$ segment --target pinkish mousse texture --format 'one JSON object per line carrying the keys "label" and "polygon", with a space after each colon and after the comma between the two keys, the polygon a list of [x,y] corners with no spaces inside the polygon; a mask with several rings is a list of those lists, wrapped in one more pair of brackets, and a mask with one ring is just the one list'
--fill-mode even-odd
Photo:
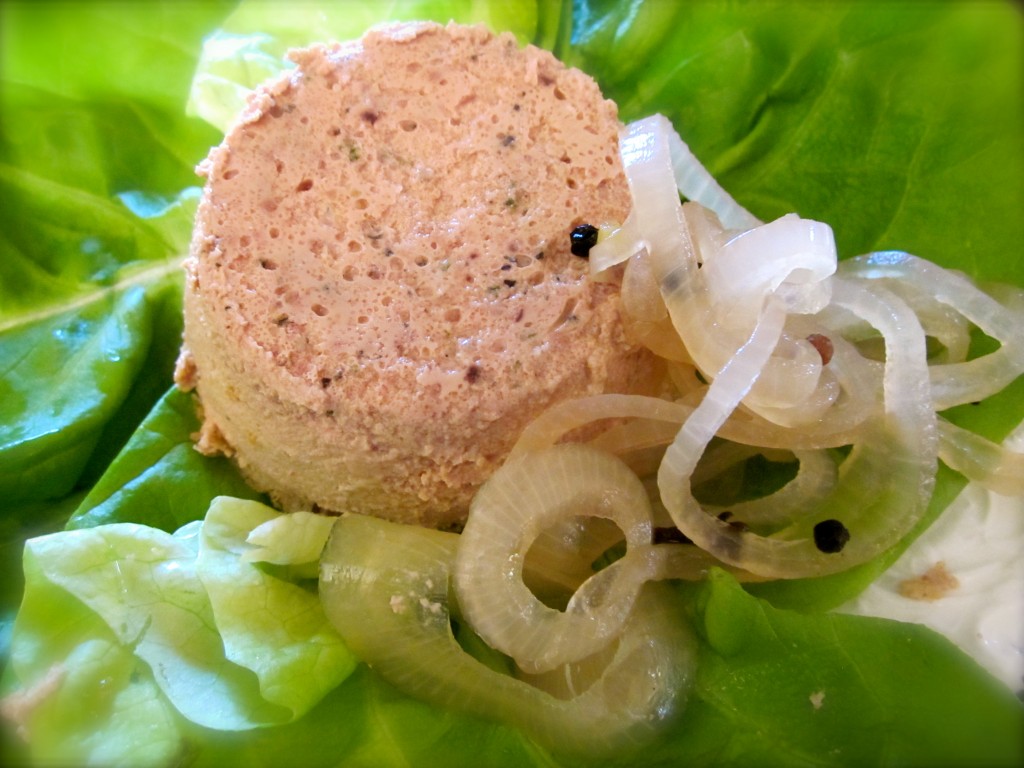
{"label": "pinkish mousse texture", "polygon": [[198,450],[231,456],[251,483],[286,509],[349,511],[444,528],[463,522],[472,494],[502,462],[524,426],[549,405],[569,398],[605,392],[649,392],[655,387],[657,363],[623,334],[617,285],[589,280],[587,260],[571,255],[569,234],[576,225],[622,222],[631,200],[617,151],[618,115],[589,76],[564,66],[548,53],[478,27],[413,24],[377,28],[357,42],[314,46],[291,54],[297,68],[256,90],[241,117],[198,170],[207,178],[187,267],[184,343],[176,376],[180,388],[197,391],[203,421]]}

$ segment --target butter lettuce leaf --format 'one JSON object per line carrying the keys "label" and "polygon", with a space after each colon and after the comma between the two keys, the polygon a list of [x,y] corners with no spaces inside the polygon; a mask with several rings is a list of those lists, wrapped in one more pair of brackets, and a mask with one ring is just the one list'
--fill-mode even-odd
{"label": "butter lettuce leaf", "polygon": [[[307,512],[284,515],[259,502],[220,496],[213,501],[203,523],[196,571],[210,602],[227,659],[256,673],[263,698],[297,715],[307,711],[353,671],[357,662],[326,619],[312,582],[302,582],[300,574],[277,571],[268,572],[257,565],[264,559],[247,540],[257,528],[271,550],[284,553],[295,540],[315,541],[317,534],[311,532]],[[292,551],[296,558],[277,557],[278,564],[291,566],[316,565],[330,525],[318,527],[319,544]]]}
{"label": "butter lettuce leaf", "polygon": [[877,250],[903,249],[943,265],[968,271],[979,279],[1022,284],[1024,261],[1006,256],[1019,252],[1024,220],[1016,213],[1024,207],[1024,145],[1024,36],[1019,9],[1014,3],[925,0],[808,2],[803,0],[677,3],[576,0],[568,59],[596,77],[627,121],[655,112],[665,113],[723,186],[765,221],[792,211],[832,225],[841,257]]}
{"label": "butter lettuce leaf", "polygon": [[354,674],[302,719],[276,728],[236,733],[189,730],[186,735],[190,750],[187,764],[199,768],[233,766],[252,768],[331,768],[338,765],[375,768],[443,765],[447,768],[477,768],[482,765],[497,768],[555,767],[557,763],[518,732],[500,724],[442,711],[406,696],[376,676],[366,665],[360,665]]}
{"label": "butter lettuce leaf", "polygon": [[[7,716],[25,720],[20,730],[23,737],[33,742],[33,761],[47,765],[111,765],[158,766],[172,764],[177,755],[180,737],[173,713],[145,668],[130,652],[117,643],[98,637],[93,637],[73,647],[62,661],[54,664],[27,690],[18,692],[4,702]],[[102,690],[105,696],[95,697],[96,690]]]}
{"label": "butter lettuce leaf", "polygon": [[14,628],[7,709],[30,736],[34,759],[43,762],[61,761],[70,764],[166,764],[182,748],[184,721],[207,729],[237,731],[291,722],[305,714],[352,672],[357,663],[325,617],[315,590],[242,559],[250,531],[273,519],[280,521],[273,529],[286,539],[294,538],[286,517],[254,501],[217,497],[203,522],[190,522],[172,534],[139,524],[117,523],[55,533],[29,540],[25,548],[25,599]]}
{"label": "butter lettuce leaf", "polygon": [[67,523],[68,528],[75,529],[119,522],[138,522],[170,533],[190,522],[204,517],[213,499],[219,495],[256,499],[261,496],[248,486],[235,467],[224,457],[204,457],[195,450],[193,435],[199,431],[199,424],[192,396],[172,388],[167,390],[138,427],[123,450],[80,502]]}
{"label": "butter lettuce leaf", "polygon": [[[4,2],[0,10],[0,260],[0,514],[17,515],[20,508],[77,493],[93,484],[156,399],[165,391],[180,333],[180,259],[187,249],[195,194],[184,191],[195,184],[193,167],[216,139],[216,131],[184,115],[183,104],[203,34],[224,14],[226,6],[214,3],[48,3]],[[163,205],[137,206],[140,199],[161,200]]]}
{"label": "butter lettuce leaf", "polygon": [[945,638],[920,625],[838,614],[812,615],[777,608],[748,594],[729,574],[715,570],[693,598],[694,620],[704,642],[695,683],[696,693],[678,727],[660,747],[668,765],[674,757],[692,764],[724,766],[779,765],[863,766],[868,765],[1017,765],[1024,753],[1021,740],[1024,712],[1013,694],[994,679],[980,673],[976,663]]}

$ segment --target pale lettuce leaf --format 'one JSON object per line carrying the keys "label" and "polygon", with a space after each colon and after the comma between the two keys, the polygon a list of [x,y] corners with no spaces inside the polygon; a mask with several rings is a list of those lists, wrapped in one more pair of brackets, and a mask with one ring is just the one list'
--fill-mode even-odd
{"label": "pale lettuce leaf", "polygon": [[18,618],[17,643],[11,663],[22,686],[3,700],[3,714],[18,724],[20,736],[31,743],[34,763],[50,765],[167,765],[178,750],[179,733],[173,709],[161,692],[147,666],[121,641],[99,615],[48,579],[36,558],[26,552],[25,567],[28,589]]}
{"label": "pale lettuce leaf", "polygon": [[[135,523],[116,523],[46,535],[25,543],[25,600],[15,625],[10,665],[17,682],[6,700],[30,738],[35,757],[43,762],[56,756],[71,763],[165,763],[180,739],[181,718],[204,728],[232,731],[285,724],[303,716],[355,669],[356,661],[324,616],[316,591],[242,559],[251,530],[276,518],[277,524],[263,530],[271,549],[282,551],[272,540],[275,532],[287,542],[302,539],[309,531],[289,531],[289,518],[257,502],[221,497],[214,501],[204,522],[190,522],[172,534]],[[157,734],[151,752],[137,753],[150,734]],[[17,702],[35,700],[39,706],[21,706]]]}
{"label": "pale lettuce leaf", "polygon": [[246,541],[255,548],[243,553],[242,560],[250,562],[264,562],[282,565],[318,563],[321,553],[334,522],[334,518],[310,512],[298,511],[286,517],[276,516],[253,528]]}
{"label": "pale lettuce leaf", "polygon": [[[260,502],[223,497],[215,498],[202,526],[197,572],[205,588],[228,659],[257,673],[262,697],[298,715],[305,712],[351,673],[357,662],[325,617],[312,582],[306,586],[273,576],[255,564],[264,558],[246,540],[258,529],[266,550],[275,553],[274,563],[285,565],[316,563],[333,520],[319,516],[320,525],[311,524],[309,512],[283,515]],[[281,556],[290,551],[296,559]],[[307,546],[294,548],[296,541]]]}

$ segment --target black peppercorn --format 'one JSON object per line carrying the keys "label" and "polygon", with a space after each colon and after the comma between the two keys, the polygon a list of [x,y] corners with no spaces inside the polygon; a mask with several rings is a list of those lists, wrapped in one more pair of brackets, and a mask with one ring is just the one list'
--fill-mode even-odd
{"label": "black peppercorn", "polygon": [[590,224],[583,224],[574,228],[570,235],[570,249],[572,254],[583,258],[587,258],[592,247],[597,244],[598,236],[598,229]]}
{"label": "black peppercorn", "polygon": [[840,552],[848,542],[850,538],[849,530],[839,521],[834,519],[829,519],[820,522],[814,526],[813,534],[816,547],[822,552],[831,554]]}

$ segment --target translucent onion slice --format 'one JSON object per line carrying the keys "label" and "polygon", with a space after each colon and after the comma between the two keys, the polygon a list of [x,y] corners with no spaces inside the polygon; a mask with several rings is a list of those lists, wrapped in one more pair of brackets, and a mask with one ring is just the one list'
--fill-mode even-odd
{"label": "translucent onion slice", "polygon": [[[649,396],[608,394],[585,397],[557,404],[539,415],[523,432],[510,453],[510,460],[555,444],[573,430],[599,420],[628,418],[648,420],[668,425],[663,428],[655,424],[617,427],[591,441],[593,445],[616,454],[620,451],[614,436],[636,434],[636,444],[624,438],[626,451],[661,441],[667,445],[675,436],[682,424],[704,396],[705,386],[675,402]],[[871,397],[855,397],[874,391],[877,381],[865,380],[863,369],[857,375],[843,380],[844,390],[848,387],[854,394],[840,401],[830,414],[830,420],[814,426],[794,429],[776,425],[750,412],[738,408],[719,430],[719,436],[745,445],[779,449],[810,450],[845,446],[855,442],[858,426],[866,419]],[[838,413],[840,418],[832,419]]]}
{"label": "translucent onion slice", "polygon": [[[725,418],[727,407],[737,404],[744,386],[748,386],[758,358],[764,360],[765,352],[752,340],[736,357],[752,357],[746,366],[736,368],[735,380],[722,385],[725,395],[712,397],[723,376],[713,382],[708,395],[680,431],[659,471],[659,485],[663,502],[680,530],[698,545],[724,561],[766,577],[789,578],[823,575],[845,569],[871,558],[898,541],[924,513],[933,486],[937,451],[937,432],[929,392],[923,333],[912,311],[896,297],[878,288],[870,293],[850,281],[836,279],[833,299],[877,328],[885,340],[886,362],[883,377],[884,409],[862,427],[857,442],[839,469],[839,481],[827,500],[816,513],[766,537],[738,529],[703,511],[692,495],[689,479],[706,442]],[[815,527],[836,519],[849,533],[849,541],[833,549],[834,542],[816,543]],[[692,430],[689,423],[703,416],[698,427]]]}
{"label": "translucent onion slice", "polygon": [[839,391],[831,405],[822,413],[817,413],[814,420],[793,424],[778,411],[770,408],[759,408],[757,413],[743,407],[734,412],[720,430],[720,436],[738,442],[765,447],[798,450],[811,450],[849,445],[855,442],[863,424],[877,415],[882,403],[882,364],[865,358],[859,353],[855,346],[830,330],[830,339],[835,351],[828,367],[829,378],[838,385]]}
{"label": "translucent onion slice", "polygon": [[[657,114],[631,123],[625,127],[620,138],[620,151],[625,165],[632,167],[630,181],[635,206],[624,224],[604,237],[590,252],[591,272],[598,276],[609,268],[626,260],[647,246],[652,232],[656,240],[667,243],[673,238],[671,231],[677,223],[674,216],[662,217],[663,213],[672,213],[668,201],[677,200],[679,194],[714,212],[726,229],[742,231],[758,226],[761,222],[732,198],[700,162],[681,138],[667,118]],[[659,199],[657,210],[646,209],[643,204]]]}
{"label": "translucent onion slice", "polygon": [[[630,450],[662,440],[667,444],[704,396],[707,387],[702,385],[675,402],[649,396],[612,394],[590,396],[560,403],[540,414],[521,434],[510,454],[510,460],[555,444],[573,430],[599,420],[624,418],[649,420],[669,425],[663,428],[656,425],[626,426],[613,429],[593,441],[594,445],[615,453],[619,452],[618,435],[637,435],[635,444],[632,438],[623,438],[624,450]],[[810,450],[848,445],[855,441],[858,429],[880,402],[880,364],[862,359],[851,346],[840,338],[834,342],[838,348],[847,349],[850,364],[833,371],[842,387],[843,395],[829,413],[828,418],[815,425],[792,428],[777,425],[751,412],[740,409],[734,412],[719,430],[720,437],[747,445],[781,449]]]}
{"label": "translucent onion slice", "polygon": [[917,316],[927,337],[935,340],[941,345],[941,349],[928,351],[930,365],[945,363],[956,363],[966,361],[969,355],[971,340],[971,323],[953,307],[938,300],[928,287],[912,280],[883,279],[886,288],[897,295],[910,306]]}
{"label": "translucent onion slice", "polygon": [[679,205],[678,192],[668,137],[675,133],[666,119],[657,115],[627,125],[620,138],[619,148],[633,200],[633,207],[630,218],[642,238],[644,249],[652,260],[653,271],[660,286],[670,279],[674,285],[686,286],[694,293],[703,282],[697,273],[698,261],[684,216],[684,208]]}
{"label": "translucent onion slice", "polygon": [[939,457],[946,465],[994,492],[1009,496],[1024,496],[1024,454],[1015,452],[940,418],[938,424],[940,440]]}
{"label": "translucent onion slice", "polygon": [[793,454],[799,462],[799,468],[795,477],[778,491],[757,499],[730,505],[728,522],[740,522],[752,526],[771,524],[793,524],[803,517],[814,514],[826,501],[833,492],[838,481],[837,462],[825,451],[797,451]]}
{"label": "translucent onion slice", "polygon": [[666,117],[657,114],[634,123],[627,129],[627,133],[634,135],[650,132],[656,136],[661,135],[667,143],[673,173],[679,193],[688,199],[702,205],[715,213],[726,229],[735,230],[747,230],[757,226],[762,222],[736,202],[707,170],[684,142]]}
{"label": "translucent onion slice", "polygon": [[[683,708],[693,673],[696,643],[672,598],[660,585],[645,585],[621,637],[606,650],[604,659],[585,688],[559,697],[490,668],[462,650],[451,631],[450,616],[454,608],[449,586],[456,549],[461,546],[459,536],[356,515],[338,519],[321,561],[320,595],[327,615],[351,649],[385,679],[406,693],[439,707],[492,719],[520,728],[538,743],[560,754],[573,753],[595,758],[650,739]],[[567,669],[552,674],[566,676]]]}
{"label": "translucent onion slice", "polygon": [[762,298],[769,293],[778,293],[789,312],[807,314],[818,312],[829,303],[828,278],[836,271],[837,257],[832,229],[825,224],[789,214],[776,220],[743,232],[730,239],[709,258],[704,261],[702,274],[713,302],[726,304],[730,310],[739,302]]}
{"label": "translucent onion slice", "polygon": [[564,519],[555,525],[544,530],[529,548],[523,568],[523,579],[528,588],[548,605],[563,604],[594,571],[592,565],[604,553],[623,540],[622,532],[614,522],[601,518],[576,516]]}
{"label": "translucent onion slice", "polygon": [[642,251],[630,258],[624,271],[621,289],[621,298],[623,311],[634,320],[655,323],[669,320],[669,313],[662,297],[657,279],[651,265],[651,261]]}
{"label": "translucent onion slice", "polygon": [[[830,227],[790,215],[725,240],[727,234],[704,209],[690,202],[682,206],[692,242],[692,247],[703,267],[695,273],[685,264],[687,257],[663,251],[652,242],[650,258],[675,328],[693,360],[704,374],[713,378],[750,335],[765,297],[771,295],[783,303],[790,314],[817,312],[829,304],[830,278],[836,268],[836,253]],[[778,424],[800,426],[818,421],[839,395],[838,387],[831,375],[824,372],[821,354],[803,337],[785,333],[743,403]]]}
{"label": "translucent onion slice", "polygon": [[819,352],[804,338],[796,338],[785,332],[777,344],[772,357],[744,401],[745,405],[774,423],[784,426],[798,427],[821,420],[840,396],[840,388],[831,371],[825,369]]}
{"label": "translucent onion slice", "polygon": [[570,431],[598,420],[636,417],[681,424],[692,411],[693,406],[644,395],[604,394],[585,397],[561,402],[547,409],[525,428],[509,454],[508,463],[534,452],[553,446]]}
{"label": "translucent onion slice", "polygon": [[675,329],[661,295],[657,280],[644,251],[627,260],[620,289],[625,326],[633,338],[664,359],[681,362],[691,362],[690,355]]}
{"label": "translucent onion slice", "polygon": [[602,281],[608,277],[610,268],[622,263],[642,250],[645,246],[634,216],[632,212],[621,226],[611,229],[601,229],[598,243],[591,248],[588,256],[591,275],[595,280]]}
{"label": "translucent onion slice", "polygon": [[590,446],[618,456],[629,462],[628,456],[633,452],[667,446],[674,438],[682,421],[662,422],[647,419],[638,419],[616,425],[588,442]]}
{"label": "translucent onion slice", "polygon": [[454,577],[464,617],[488,644],[513,658],[527,672],[542,672],[596,653],[619,634],[631,611],[643,579],[615,579],[601,572],[579,588],[585,597],[574,596],[565,612],[547,606],[525,585],[523,572],[526,556],[537,537],[550,528],[578,516],[593,516],[614,521],[623,533],[628,548],[652,543],[651,510],[645,488],[633,472],[616,457],[580,444],[564,444],[508,462],[492,475],[474,497],[462,536]]}
{"label": "translucent onion slice", "polygon": [[955,309],[1000,344],[999,350],[966,362],[933,365],[930,370],[935,410],[944,410],[955,405],[983,400],[1006,387],[1024,371],[1024,306],[1019,302],[1012,306],[1002,304],[981,290],[962,274],[951,271],[906,253],[889,251],[876,253],[843,262],[843,274],[872,279],[891,278],[914,284],[920,289],[929,291],[937,300]]}

